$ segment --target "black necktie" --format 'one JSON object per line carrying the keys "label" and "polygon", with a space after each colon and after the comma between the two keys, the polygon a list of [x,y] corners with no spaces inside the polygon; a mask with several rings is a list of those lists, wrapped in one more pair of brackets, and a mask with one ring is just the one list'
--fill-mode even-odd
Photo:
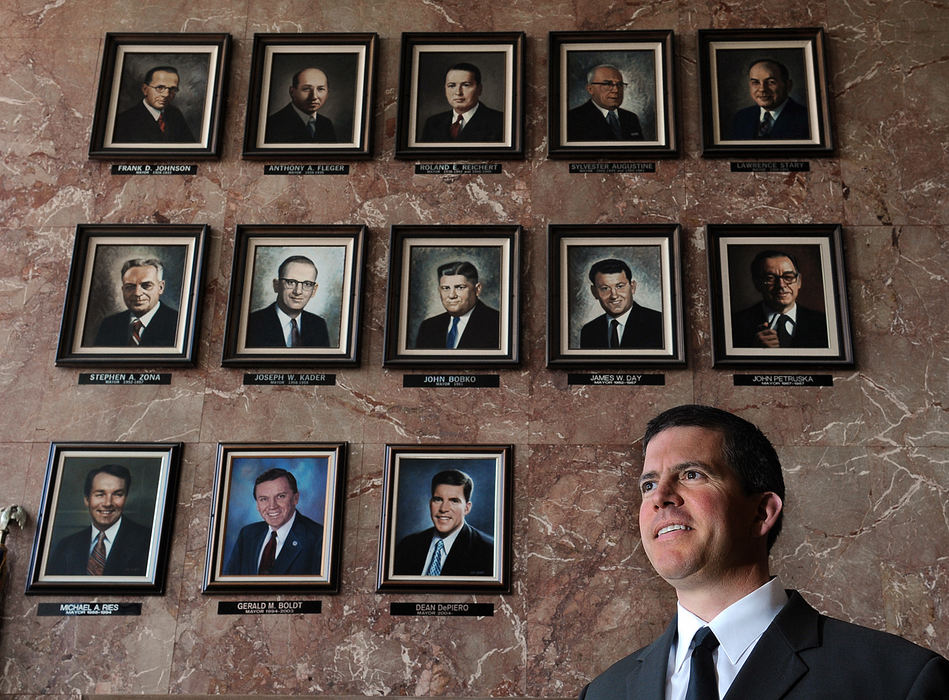
{"label": "black necktie", "polygon": [[609,348],[618,348],[620,343],[618,333],[618,322],[615,318],[610,321],[610,341]]}
{"label": "black necktie", "polygon": [[258,574],[270,574],[274,564],[277,539],[276,531],[272,530],[271,535],[263,551],[259,565]]}
{"label": "black necktie", "polygon": [[758,135],[762,137],[767,136],[772,130],[774,121],[770,112],[766,111],[759,124]]}
{"label": "black necktie", "polygon": [[619,121],[616,112],[613,110],[609,110],[607,120],[615,139],[620,140],[622,139],[622,133]]}
{"label": "black necktie", "polygon": [[290,340],[290,347],[302,347],[302,340],[296,318],[292,319],[291,318]]}
{"label": "black necktie", "polygon": [[788,327],[793,328],[793,322],[789,315],[781,314],[777,322],[776,327],[780,347],[789,347],[791,343],[792,334]]}
{"label": "black necktie", "polygon": [[689,682],[685,698],[689,700],[719,700],[715,666],[712,655],[714,650],[719,644],[718,640],[708,627],[703,627],[698,630],[693,638],[694,646],[691,659]]}

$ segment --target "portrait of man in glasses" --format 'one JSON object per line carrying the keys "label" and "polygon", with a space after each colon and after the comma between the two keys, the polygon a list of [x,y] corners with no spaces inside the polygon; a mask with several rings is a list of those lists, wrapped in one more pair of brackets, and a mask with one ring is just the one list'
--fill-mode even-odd
{"label": "portrait of man in glasses", "polygon": [[624,100],[625,89],[628,85],[621,71],[615,65],[601,64],[591,68],[587,74],[586,89],[590,96],[586,102],[567,112],[567,141],[642,141],[644,137],[638,114],[620,107]]}
{"label": "portrait of man in glasses", "polygon": [[282,262],[272,283],[277,299],[270,305],[249,314],[245,347],[280,348],[299,348],[329,347],[329,336],[325,318],[305,310],[318,288],[317,280],[318,272],[316,265],[309,257],[293,254]]}
{"label": "portrait of man in glasses", "polygon": [[754,286],[761,296],[761,301],[734,314],[732,320],[732,342],[734,347],[775,348],[828,348],[827,316],[822,312],[802,306],[798,300],[804,281],[796,258],[790,253],[775,249],[767,249],[759,252],[751,262],[750,270]]}
{"label": "portrait of man in glasses", "polygon": [[180,77],[176,67],[168,65],[152,67],[145,72],[141,86],[143,99],[116,116],[112,140],[118,143],[192,143],[197,142],[182,112],[173,104],[179,92]]}

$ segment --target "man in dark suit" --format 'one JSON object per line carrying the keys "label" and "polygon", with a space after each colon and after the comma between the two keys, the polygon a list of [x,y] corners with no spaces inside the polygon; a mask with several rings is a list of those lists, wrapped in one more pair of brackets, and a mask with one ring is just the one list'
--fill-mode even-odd
{"label": "man in dark suit", "polygon": [[198,143],[179,108],[171,104],[179,92],[179,77],[177,69],[171,66],[158,66],[152,68],[146,73],[141,87],[144,97],[142,101],[117,115],[115,120],[112,139],[113,143]]}
{"label": "man in dark suit", "polygon": [[429,142],[500,142],[504,140],[503,117],[502,112],[490,108],[479,101],[482,91],[482,79],[480,69],[472,63],[463,62],[451,66],[445,74],[445,94],[451,109],[431,116],[426,120],[420,141]]}
{"label": "man in dark suit", "polygon": [[762,297],[762,302],[737,312],[732,319],[732,342],[734,347],[790,348],[828,348],[827,320],[824,313],[801,306],[796,302],[803,282],[796,259],[784,251],[770,249],[759,252],[752,261],[750,268],[755,285]]}
{"label": "man in dark suit", "polygon": [[580,691],[581,700],[632,700],[674,698],[775,698],[809,700],[817,698],[916,699],[949,697],[949,660],[895,636],[826,617],[810,607],[796,591],[788,591],[769,573],[768,552],[780,532],[785,491],[781,466],[773,446],[756,426],[728,412],[705,406],[678,406],[662,413],[648,424],[643,440],[644,464],[639,483],[642,500],[638,522],[644,550],[657,573],[675,588],[678,597],[677,616],[659,639],[613,665]]}
{"label": "man in dark suit", "polygon": [[91,518],[91,525],[60,540],[53,550],[46,567],[46,575],[142,576],[146,574],[151,538],[150,528],[142,526],[123,514],[131,483],[131,476],[127,467],[116,464],[106,464],[89,470],[84,483],[83,500]]}
{"label": "man in dark suit", "polygon": [[337,139],[332,122],[329,118],[317,114],[318,110],[325,105],[328,97],[328,81],[324,71],[310,67],[297,72],[293,76],[289,92],[291,100],[287,105],[278,111],[269,115],[266,122],[265,141],[269,143],[335,143]]}
{"label": "man in dark suit", "polygon": [[163,264],[157,259],[136,259],[125,261],[121,270],[122,291],[127,310],[108,316],[101,321],[93,345],[100,347],[170,347],[175,345],[178,327],[178,310],[159,302],[166,287],[163,277]]}
{"label": "man in dark suit", "polygon": [[580,106],[567,111],[567,141],[640,141],[644,138],[638,116],[632,111],[620,108],[624,98],[624,90],[627,85],[619,69],[611,65],[603,64],[595,67],[588,72],[586,88],[591,98]]}
{"label": "man in dark suit", "polygon": [[322,573],[323,551],[323,526],[295,510],[299,500],[297,483],[292,473],[282,468],[270,468],[256,478],[253,492],[257,507],[263,521],[250,524],[242,528],[222,573],[226,575],[318,575]]}
{"label": "man in dark suit", "polygon": [[264,308],[251,313],[248,318],[245,347],[329,347],[328,326],[322,317],[304,310],[318,288],[316,281],[318,272],[314,263],[306,256],[294,255],[283,261],[278,269],[278,277],[271,282],[277,297],[275,302]]}
{"label": "man in dark suit", "polygon": [[395,575],[451,576],[493,576],[495,557],[494,538],[466,523],[465,518],[472,508],[471,498],[473,483],[472,478],[460,470],[452,469],[439,472],[432,478],[429,505],[433,527],[407,536],[397,543],[393,570]]}
{"label": "man in dark suit", "polygon": [[437,271],[440,297],[446,312],[426,319],[420,323],[416,338],[415,349],[499,349],[500,320],[499,312],[483,303],[479,298],[482,288],[476,267],[469,261],[454,261],[439,266]]}
{"label": "man in dark suit", "polygon": [[807,109],[789,96],[793,84],[786,66],[774,59],[758,59],[749,66],[749,93],[755,104],[740,110],[733,117],[731,129],[726,138],[732,140],[765,139],[769,140],[804,139],[810,138]]}
{"label": "man in dark suit", "polygon": [[606,349],[663,348],[663,321],[661,312],[641,306],[634,301],[636,281],[632,279],[630,266],[617,258],[597,261],[590,269],[591,292],[606,313],[583,325],[580,335],[580,347],[584,349]]}

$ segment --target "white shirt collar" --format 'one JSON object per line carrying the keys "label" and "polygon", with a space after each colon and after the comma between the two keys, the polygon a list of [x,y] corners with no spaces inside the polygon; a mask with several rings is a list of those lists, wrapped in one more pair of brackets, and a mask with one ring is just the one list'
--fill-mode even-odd
{"label": "white shirt collar", "polygon": [[[108,556],[115,538],[120,528],[121,520],[121,516],[115,523],[104,531],[105,537],[106,556]],[[92,529],[90,545],[90,554],[99,536],[99,531],[93,524]]]}
{"label": "white shirt collar", "polygon": [[[458,322],[456,334],[456,349],[459,342],[460,344],[461,337],[475,307],[473,306],[468,312],[458,317]],[[449,315],[449,325],[447,330],[446,328],[446,343],[447,341],[447,337],[452,325],[454,317]]]}
{"label": "white shirt collar", "polygon": [[759,117],[759,121],[763,118],[765,113],[768,112],[771,114],[773,120],[776,121],[787,104],[789,98],[786,98],[780,105],[773,109],[769,110],[762,107],[760,108]]}
{"label": "white shirt collar", "polygon": [[304,112],[297,107],[293,102],[289,102],[291,106],[301,120],[302,120],[304,124],[308,124],[311,119],[316,121],[317,117],[317,113],[315,111],[312,115]]}
{"label": "white shirt collar", "polygon": [[146,108],[156,121],[158,120],[161,114],[161,110],[159,110],[151,106],[147,101],[143,99],[143,103]]}
{"label": "white shirt collar", "polygon": [[[480,106],[480,102],[478,102],[469,110],[461,114],[462,118],[462,129],[464,129],[469,123]],[[452,123],[456,122],[458,117],[458,113],[452,110]]]}
{"label": "white shirt collar", "polygon": [[778,317],[783,314],[788,316],[795,325],[796,323],[796,314],[797,310],[796,303],[788,310],[783,312],[773,310],[762,302],[763,313],[768,322],[769,327],[773,327]]}
{"label": "white shirt collar", "polygon": [[608,116],[611,111],[616,113],[617,119],[619,118],[618,112],[619,108],[617,107],[612,110],[604,108],[599,105],[591,99],[592,104],[600,111],[604,118],[604,119],[608,119]]}
{"label": "white shirt collar", "polygon": [[160,302],[158,302],[150,311],[145,314],[141,316],[136,316],[131,313],[133,322],[136,318],[144,325],[142,326],[147,327],[157,312],[160,306]]}
{"label": "white shirt collar", "polygon": [[285,343],[289,348],[288,340],[290,336],[291,321],[295,318],[296,320],[298,331],[302,334],[302,310],[296,317],[292,317],[285,313],[277,303],[275,307],[279,322],[280,322],[283,333]]}

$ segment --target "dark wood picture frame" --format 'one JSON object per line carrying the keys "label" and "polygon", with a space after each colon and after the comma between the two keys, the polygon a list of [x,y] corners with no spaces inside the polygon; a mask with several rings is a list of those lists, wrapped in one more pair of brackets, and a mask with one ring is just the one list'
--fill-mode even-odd
{"label": "dark wood picture frame", "polygon": [[[188,159],[213,159],[219,157],[222,139],[220,132],[226,100],[227,78],[231,36],[225,33],[107,33],[105,40],[89,153],[94,159],[158,161]],[[163,97],[155,97],[152,90],[146,91],[143,81],[153,68],[174,68],[178,75],[178,85]],[[163,100],[164,106],[153,105],[153,114],[149,115],[146,100]],[[156,121],[155,108],[163,112],[161,125]]]}
{"label": "dark wood picture frame", "polygon": [[[548,337],[547,366],[552,368],[670,366],[685,365],[685,350],[680,239],[681,227],[677,224],[648,224],[566,225],[550,224],[548,228]],[[617,304],[616,311],[625,304],[617,330],[618,347],[611,348],[609,303]],[[589,275],[604,282],[610,293],[600,302]]]}
{"label": "dark wood picture frame", "polygon": [[[152,367],[193,365],[201,311],[202,283],[209,226],[201,224],[78,224],[65,299],[56,360],[57,366],[119,366]],[[162,265],[159,305],[152,307],[154,314],[141,332],[139,345],[132,344],[130,323],[134,320],[123,290],[123,266],[133,260],[144,262],[146,270],[156,270],[149,262],[158,260]],[[146,286],[148,281],[134,280]]]}
{"label": "dark wood picture frame", "polygon": [[[222,360],[223,366],[357,366],[359,362],[359,339],[366,227],[358,225],[237,225]],[[278,291],[274,286],[280,264],[292,256],[300,256],[313,262],[317,271],[316,286],[298,318],[302,344],[299,348],[277,344],[287,337],[278,320],[276,300],[286,294],[307,295],[306,290]]]}
{"label": "dark wood picture frame", "polygon": [[[255,34],[251,66],[242,157],[260,159],[367,159],[372,157],[375,83],[379,36],[374,33],[321,33],[281,34]],[[298,112],[294,111],[290,93],[294,74],[313,67],[322,71],[326,79],[326,100],[316,110],[316,133],[312,138],[305,133],[306,126]],[[301,91],[297,93],[304,106],[306,97]]]}
{"label": "dark wood picture frame", "polygon": [[[676,111],[675,44],[673,30],[549,32],[549,112],[548,125],[549,157],[554,158],[670,158],[678,155],[678,123]],[[611,134],[605,118],[597,109],[588,86],[589,73],[600,65],[616,67],[627,83],[621,104],[618,108],[620,136]]]}
{"label": "dark wood picture frame", "polygon": [[[515,225],[459,225],[451,226],[393,225],[391,229],[389,274],[387,296],[384,365],[412,367],[513,367],[519,364],[519,283],[521,226]],[[456,278],[452,291],[445,291],[451,310],[442,300],[439,271],[445,264],[464,263],[452,276]],[[465,326],[459,329],[455,347],[448,349],[447,339],[454,316],[466,316]],[[468,283],[473,267],[478,279],[477,284]]]}
{"label": "dark wood picture frame", "polygon": [[[480,592],[510,592],[511,584],[513,445],[387,445],[377,584],[378,591],[475,593]],[[434,532],[436,498],[440,504],[442,528],[454,527],[456,533],[438,575],[422,572],[431,556],[430,549]],[[448,470],[462,472],[474,482],[465,506],[464,486],[444,483],[444,477],[433,495],[432,484],[434,476]],[[449,475],[448,480],[463,481]]]}
{"label": "dark wood picture frame", "polygon": [[[520,159],[524,158],[524,70],[526,35],[522,32],[484,32],[480,33],[402,33],[397,129],[395,157],[402,159],[483,159],[487,158]],[[481,74],[478,112],[454,140],[449,134],[453,111],[446,95],[446,75],[451,67],[461,63],[473,64]],[[498,80],[498,73],[503,73],[503,80]]]}
{"label": "dark wood picture frame", "polygon": [[[217,457],[203,592],[208,593],[235,591],[277,593],[292,591],[316,593],[335,593],[339,591],[341,546],[348,442],[320,443],[219,443]],[[271,524],[263,520],[255,501],[257,476],[275,476],[271,469],[278,469],[292,474],[297,491],[294,520],[275,558],[273,572],[264,574],[258,570],[262,547]],[[285,475],[263,480],[286,487],[290,483]]]}
{"label": "dark wood picture frame", "polygon": [[[831,155],[835,150],[828,78],[826,43],[823,28],[699,30],[699,72],[703,151],[705,157],[732,156],[760,157],[771,156],[802,157]],[[780,103],[778,117],[766,127],[761,126],[762,105],[751,94],[752,85],[764,87],[762,101],[771,104],[783,94],[788,97]],[[765,69],[760,75],[750,76],[753,65]],[[767,135],[759,135],[766,128]]]}
{"label": "dark wood picture frame", "polygon": [[[713,351],[713,367],[761,366],[784,367],[825,366],[845,368],[854,366],[853,347],[841,226],[837,224],[712,225],[707,226]],[[769,308],[768,301],[787,306],[789,294],[794,294],[795,319],[787,325],[792,336],[787,347],[759,347],[758,332],[771,328],[778,334],[777,325],[783,322],[779,312]],[[754,261],[760,255],[778,263],[788,262],[786,272],[796,271],[801,277],[792,283],[778,281],[776,272],[771,284],[756,276],[762,264]]]}
{"label": "dark wood picture frame", "polygon": [[[50,450],[26,587],[26,594],[83,594],[87,595],[130,594],[158,595],[164,592],[179,477],[182,443],[128,443],[52,442]],[[89,568],[100,523],[106,534],[104,562],[100,573],[90,573]]]}

